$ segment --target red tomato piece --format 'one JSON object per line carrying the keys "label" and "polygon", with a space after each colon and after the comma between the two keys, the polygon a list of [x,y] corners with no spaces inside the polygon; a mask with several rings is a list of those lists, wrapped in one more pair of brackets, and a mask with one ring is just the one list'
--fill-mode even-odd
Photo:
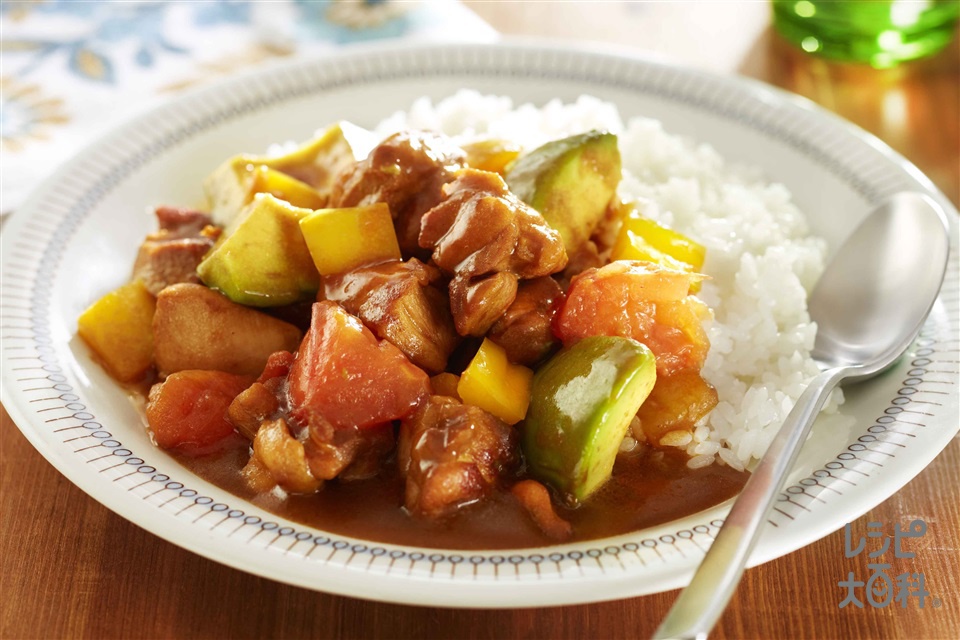
{"label": "red tomato piece", "polygon": [[162,448],[179,448],[196,453],[200,453],[234,433],[234,428],[226,417],[227,409],[235,397],[254,382],[254,378],[217,371],[185,370],[170,375],[163,383],[158,383],[151,388],[146,409],[147,420],[156,442]]}
{"label": "red tomato piece", "polygon": [[279,351],[269,355],[266,365],[257,382],[263,383],[271,379],[283,377],[287,376],[294,360],[294,355],[287,351]]}
{"label": "red tomato piece", "polygon": [[710,314],[703,303],[688,294],[690,285],[702,277],[648,262],[634,261],[616,261],[603,267],[590,269],[580,274],[571,281],[565,302],[555,319],[554,332],[567,347],[588,336],[613,336],[630,337],[647,345],[657,358],[658,375],[667,375],[685,368],[701,369],[709,344],[700,322]]}
{"label": "red tomato piece", "polygon": [[410,413],[429,392],[429,378],[425,372],[411,363],[399,349],[387,341],[380,341],[357,319],[332,301],[314,303],[310,328],[298,352],[289,374],[289,395],[293,418],[303,424],[307,424],[312,414],[317,414],[335,427],[368,427],[399,419]]}
{"label": "red tomato piece", "polygon": [[698,371],[702,368],[709,350],[710,342],[701,322],[710,317],[710,309],[696,296],[688,296],[682,300],[675,302],[658,304],[655,313],[655,323],[647,344],[657,357],[658,374],[670,375],[685,369],[692,369]]}

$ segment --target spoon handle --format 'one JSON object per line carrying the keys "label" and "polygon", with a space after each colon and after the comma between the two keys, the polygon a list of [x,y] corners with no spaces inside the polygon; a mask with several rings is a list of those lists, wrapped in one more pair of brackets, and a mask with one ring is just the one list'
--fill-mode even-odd
{"label": "spoon handle", "polygon": [[845,368],[827,369],[815,377],[800,397],[773,440],[734,504],[722,527],[688,587],[684,589],[653,636],[655,640],[672,639],[705,639],[725,609],[740,580],[751,551],[755,545],[760,527],[766,519],[788,473],[792,468],[814,421],[833,387],[850,371]]}

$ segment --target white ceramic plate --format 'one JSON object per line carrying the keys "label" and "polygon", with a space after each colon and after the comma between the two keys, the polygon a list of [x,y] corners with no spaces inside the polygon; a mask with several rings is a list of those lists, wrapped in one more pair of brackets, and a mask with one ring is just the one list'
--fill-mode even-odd
{"label": "white ceramic plate", "polygon": [[751,559],[755,565],[802,547],[839,528],[899,490],[941,451],[958,429],[958,287],[956,210],[915,168],[871,136],[803,100],[758,84],[633,58],[539,46],[442,46],[368,49],[345,56],[284,64],[187,95],[124,125],[70,161],[5,224],[3,239],[3,404],[29,440],[60,471],[99,502],[156,535],[212,559],[266,577],[314,589],[379,600],[447,606],[504,607],[551,605],[621,598],[675,588],[686,583],[723,520],[721,507],[659,527],[611,539],[546,548],[485,553],[415,549],[344,538],[280,519],[193,476],[150,443],[125,393],[96,366],[74,336],[78,314],[93,300],[127,280],[139,241],[155,224],[148,210],[159,203],[186,204],[201,202],[200,180],[227,155],[265,148],[270,142],[309,137],[317,127],[345,117],[367,127],[424,94],[438,99],[465,87],[541,104],[555,97],[569,101],[586,92],[617,103],[623,118],[642,114],[663,120],[667,130],[710,143],[726,158],[761,165],[771,180],[786,183],[818,233],[835,246],[876,203],[900,189],[927,192],[946,209],[952,225],[952,252],[947,284],[920,338],[895,370],[849,392],[845,412],[856,417],[851,431],[840,433],[815,432]]}

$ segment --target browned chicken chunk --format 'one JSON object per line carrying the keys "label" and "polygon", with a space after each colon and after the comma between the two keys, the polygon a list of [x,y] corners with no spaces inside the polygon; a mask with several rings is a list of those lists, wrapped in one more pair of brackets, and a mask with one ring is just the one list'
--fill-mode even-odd
{"label": "browned chicken chunk", "polygon": [[421,247],[433,250],[432,259],[442,269],[454,276],[450,284],[451,308],[458,334],[478,336],[484,335],[510,305],[516,296],[518,280],[546,276],[563,269],[567,262],[567,257],[559,234],[547,224],[539,213],[515,197],[498,174],[466,168],[459,172],[455,180],[442,188],[446,198],[423,216],[419,240]]}
{"label": "browned chicken chunk", "polygon": [[305,451],[308,465],[312,474],[325,480],[336,478],[347,481],[369,478],[377,475],[385,460],[395,448],[394,426],[389,423],[362,428],[336,428],[322,420],[311,420],[305,442]]}
{"label": "browned chicken chunk", "polygon": [[382,202],[388,204],[394,221],[400,248],[406,256],[421,253],[418,239],[422,215],[442,199],[441,186],[453,179],[455,171],[465,166],[466,153],[445,137],[425,132],[405,131],[391,136],[373,149],[367,158],[352,166],[338,177],[331,194],[330,207],[348,207],[368,205]]}
{"label": "browned chicken chunk", "polygon": [[[312,493],[322,488],[325,481],[337,478],[343,481],[365,479],[376,475],[395,446],[393,425],[389,423],[362,428],[335,428],[318,416],[311,416],[308,426],[300,427],[292,420],[281,418],[263,420],[256,431],[253,440],[253,453],[243,474],[251,488],[264,492],[277,485],[293,493]],[[264,384],[256,383],[251,389],[264,389]]]}
{"label": "browned chicken chunk", "polygon": [[161,206],[155,210],[159,229],[168,232],[170,238],[181,238],[199,235],[207,226],[214,225],[208,214],[193,209]]}
{"label": "browned chicken chunk", "polygon": [[387,423],[363,427],[336,428],[314,411],[301,411],[296,420],[291,416],[287,388],[288,374],[295,358],[290,352],[280,351],[271,355],[259,379],[235,398],[228,409],[228,419],[239,431],[253,442],[253,453],[244,475],[251,487],[264,491],[277,484],[289,491],[309,493],[320,489],[324,481],[333,479],[354,480],[375,476],[396,446],[393,423]]}
{"label": "browned chicken chunk", "polygon": [[392,262],[361,268],[339,275],[324,278],[322,295],[327,299],[338,303],[348,312],[360,318],[378,338],[387,340],[396,346],[415,364],[431,372],[444,371],[450,354],[461,340],[454,328],[446,293],[436,286],[441,278],[440,271],[413,258],[407,262]]}
{"label": "browned chicken chunk", "polygon": [[151,294],[156,295],[166,286],[183,282],[200,283],[195,269],[220,235],[220,229],[213,226],[209,217],[204,213],[192,210],[167,207],[160,207],[155,211],[159,222],[159,230],[148,235],[141,246],[134,266],[133,279],[141,279]]}
{"label": "browned chicken chunk", "polygon": [[553,319],[564,299],[563,292],[558,283],[551,277],[541,277],[520,283],[515,300],[500,319],[491,328],[487,337],[505,349],[509,361],[527,366],[532,366],[544,359],[559,342],[555,337],[552,330]]}
{"label": "browned chicken chunk", "polygon": [[228,408],[227,418],[239,432],[253,442],[261,425],[266,421],[281,417],[281,410],[288,409],[284,389],[289,371],[294,359],[294,355],[287,351],[279,351],[270,355],[262,372],[256,382],[236,396]]}
{"label": "browned chicken chunk", "polygon": [[515,431],[497,418],[475,406],[462,404],[451,398],[433,395],[413,416],[402,422],[398,447],[398,465],[406,480],[405,507],[413,514],[430,518],[439,518],[451,514],[461,507],[483,499],[505,473],[509,472],[519,461],[518,439]]}

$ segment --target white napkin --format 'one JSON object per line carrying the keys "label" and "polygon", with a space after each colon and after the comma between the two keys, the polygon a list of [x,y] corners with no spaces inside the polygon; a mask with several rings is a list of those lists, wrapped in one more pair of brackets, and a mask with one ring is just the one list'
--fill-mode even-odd
{"label": "white napkin", "polygon": [[360,41],[392,38],[423,41],[492,41],[497,32],[455,0],[431,0],[420,2],[376,0],[283,0],[268,2],[207,1],[201,2],[75,2],[71,0],[48,0],[44,2],[3,2],[0,6],[0,29],[3,35],[0,125],[0,181],[2,185],[0,213],[13,211],[36,186],[60,164],[104,132],[134,114],[198,84],[283,56],[315,54]]}

